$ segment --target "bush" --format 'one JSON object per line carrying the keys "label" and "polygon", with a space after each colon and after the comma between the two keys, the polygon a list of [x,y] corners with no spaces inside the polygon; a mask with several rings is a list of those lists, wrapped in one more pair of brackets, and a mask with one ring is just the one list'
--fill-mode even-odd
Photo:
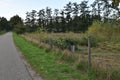
{"label": "bush", "polygon": [[25,26],[22,24],[17,24],[14,29],[14,30],[17,34],[21,34],[25,32],[26,30]]}
{"label": "bush", "polygon": [[101,25],[101,23],[99,22],[94,22],[92,26],[90,28],[89,26],[88,33],[90,35],[97,35],[98,36],[102,30]]}
{"label": "bush", "polygon": [[[88,38],[84,36],[78,37],[79,38],[75,37],[77,38],[69,37],[64,37],[58,36],[54,38],[48,38],[44,39],[44,41],[42,42],[44,42],[51,45],[51,44],[61,49],[71,49],[71,46],[74,45],[77,51],[78,50],[80,49],[77,47],[82,46],[87,46],[88,44]],[[91,38],[91,42],[92,46],[93,47],[97,46],[98,40],[97,41],[96,37],[92,36]]]}
{"label": "bush", "polygon": [[104,23],[100,22],[94,22],[92,26],[90,28],[89,26],[88,32],[87,32],[90,37],[91,35],[97,38],[97,41],[103,41],[110,40],[108,41],[112,40],[112,41],[116,40],[120,40],[119,33],[120,35],[120,26],[115,24],[117,23],[115,22],[111,22],[113,21]]}

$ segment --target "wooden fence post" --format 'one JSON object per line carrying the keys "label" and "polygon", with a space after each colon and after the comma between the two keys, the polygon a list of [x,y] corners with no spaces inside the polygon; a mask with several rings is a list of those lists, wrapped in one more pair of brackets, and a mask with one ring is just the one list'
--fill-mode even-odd
{"label": "wooden fence post", "polygon": [[53,48],[53,42],[51,38],[50,37],[49,42],[51,49]]}
{"label": "wooden fence post", "polygon": [[71,49],[72,55],[75,51],[75,45],[73,45],[72,44]]}
{"label": "wooden fence post", "polygon": [[91,80],[91,73],[90,75],[91,67],[91,41],[89,36],[88,38],[88,80]]}
{"label": "wooden fence post", "polygon": [[91,67],[91,44],[90,37],[88,37],[88,69],[92,68]]}

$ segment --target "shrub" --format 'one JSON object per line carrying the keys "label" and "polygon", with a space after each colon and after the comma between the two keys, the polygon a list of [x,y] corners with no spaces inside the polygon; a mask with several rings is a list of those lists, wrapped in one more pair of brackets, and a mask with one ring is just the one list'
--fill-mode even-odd
{"label": "shrub", "polygon": [[120,35],[120,26],[115,24],[117,23],[115,22],[108,22],[104,23],[100,22],[94,22],[92,26],[90,27],[89,28],[87,32],[89,36],[95,36],[97,39],[97,41],[103,41],[110,40],[108,41],[112,40],[112,41],[116,40],[120,40],[119,33]]}
{"label": "shrub", "polygon": [[17,34],[21,34],[25,32],[26,30],[25,26],[22,24],[17,24],[14,29],[14,30]]}
{"label": "shrub", "polygon": [[101,33],[98,33],[102,31],[101,27],[101,23],[99,22],[94,22],[90,28],[89,26],[88,33],[90,35],[97,35],[97,36]]}

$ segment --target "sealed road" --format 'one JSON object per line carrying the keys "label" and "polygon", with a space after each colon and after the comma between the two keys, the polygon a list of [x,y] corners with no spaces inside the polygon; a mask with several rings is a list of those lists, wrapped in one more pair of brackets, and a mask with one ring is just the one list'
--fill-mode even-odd
{"label": "sealed road", "polygon": [[23,62],[22,59],[21,59],[19,54],[14,44],[12,36],[12,32],[10,32],[4,35],[0,36],[0,80],[32,80],[31,76],[30,76],[29,72]]}

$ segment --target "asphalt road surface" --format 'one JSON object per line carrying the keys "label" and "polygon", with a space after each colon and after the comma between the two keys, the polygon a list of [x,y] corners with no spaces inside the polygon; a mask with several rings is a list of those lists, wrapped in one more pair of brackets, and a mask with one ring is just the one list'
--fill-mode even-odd
{"label": "asphalt road surface", "polygon": [[30,74],[28,70],[22,60],[19,54],[19,53],[16,48],[14,44],[12,36],[12,32],[10,32],[4,35],[0,36],[0,80],[33,80],[33,79]]}

